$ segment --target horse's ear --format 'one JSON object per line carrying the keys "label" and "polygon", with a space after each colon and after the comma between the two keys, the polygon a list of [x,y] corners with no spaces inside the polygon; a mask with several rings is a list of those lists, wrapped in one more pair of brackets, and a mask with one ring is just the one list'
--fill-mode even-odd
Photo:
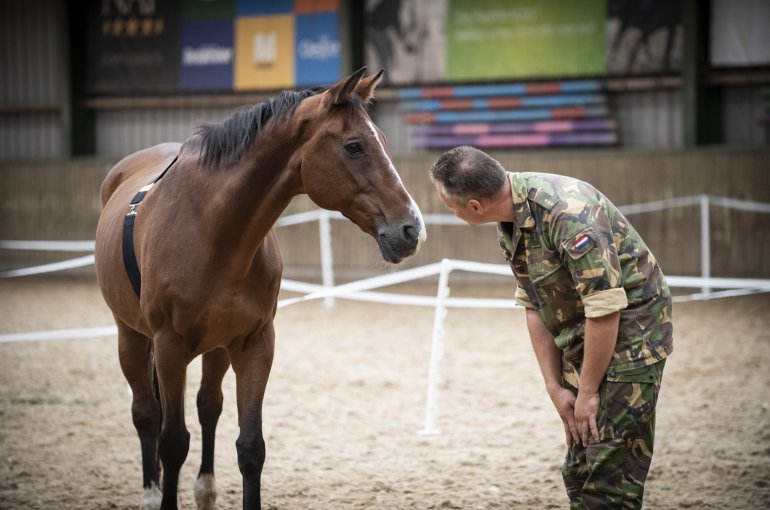
{"label": "horse's ear", "polygon": [[382,69],[376,74],[360,80],[355,90],[363,100],[363,101],[368,103],[374,96],[374,90],[382,79],[384,73],[384,69]]}
{"label": "horse's ear", "polygon": [[351,75],[332,86],[326,91],[327,99],[331,105],[337,105],[347,103],[351,94],[355,91],[357,86],[366,70],[366,67],[363,67]]}

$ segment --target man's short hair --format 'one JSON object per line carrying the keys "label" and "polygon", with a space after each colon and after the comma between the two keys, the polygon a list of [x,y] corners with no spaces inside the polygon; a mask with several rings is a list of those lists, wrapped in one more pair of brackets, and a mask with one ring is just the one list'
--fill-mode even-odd
{"label": "man's short hair", "polygon": [[491,198],[496,196],[503,187],[507,175],[505,170],[500,163],[482,151],[470,146],[458,146],[444,153],[434,164],[430,171],[432,181],[441,183],[446,194],[453,199],[463,203],[472,198]]}

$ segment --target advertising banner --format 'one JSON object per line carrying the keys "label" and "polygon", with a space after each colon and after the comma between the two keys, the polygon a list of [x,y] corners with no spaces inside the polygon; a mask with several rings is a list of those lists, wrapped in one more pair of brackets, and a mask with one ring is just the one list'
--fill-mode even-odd
{"label": "advertising banner", "polygon": [[186,20],[196,20],[231,19],[235,16],[236,0],[183,0],[182,9],[182,17]]}
{"label": "advertising banner", "polygon": [[88,3],[88,35],[86,77],[86,90],[93,94],[151,92],[172,92],[178,89],[180,60],[180,0],[165,0],[153,2],[92,1]]}
{"label": "advertising banner", "polygon": [[514,3],[504,0],[449,0],[447,23],[447,79],[457,80],[590,75],[604,74],[605,69],[605,36],[606,0],[519,0]]}
{"label": "advertising banner", "polygon": [[188,91],[203,91],[232,90],[234,69],[233,24],[232,19],[209,21],[184,21],[182,27],[182,43],[180,89]]}
{"label": "advertising banner", "polygon": [[366,0],[364,14],[365,35],[364,50],[365,63],[372,70],[385,68],[384,83],[395,84],[434,83],[446,80],[446,32],[447,4],[449,0],[434,0],[428,1],[406,0],[399,1],[383,0]]}
{"label": "advertising banner", "polygon": [[238,16],[257,16],[264,15],[287,14],[293,12],[293,0],[237,0],[237,10],[236,12]]}
{"label": "advertising banner", "polygon": [[770,66],[770,31],[768,27],[770,20],[770,3],[766,0],[712,0],[710,55],[712,65],[720,67]]}
{"label": "advertising banner", "polygon": [[336,12],[327,13],[296,14],[295,80],[296,86],[308,86],[328,84],[337,80],[341,73],[341,45],[338,26],[338,16]]}
{"label": "advertising banner", "polygon": [[677,72],[681,69],[683,38],[681,3],[662,0],[641,2],[634,0],[608,0],[607,37],[607,73],[617,75],[648,74]]}
{"label": "advertising banner", "polygon": [[338,80],[342,73],[342,50],[340,31],[339,0],[88,0],[86,14],[88,18],[88,53],[86,57],[86,89],[90,95],[161,94],[180,92],[211,92],[279,89],[328,84]]}
{"label": "advertising banner", "polygon": [[294,86],[294,48],[295,34],[294,19],[291,14],[282,15],[238,17],[235,22],[235,61],[234,90],[265,89],[278,89]]}

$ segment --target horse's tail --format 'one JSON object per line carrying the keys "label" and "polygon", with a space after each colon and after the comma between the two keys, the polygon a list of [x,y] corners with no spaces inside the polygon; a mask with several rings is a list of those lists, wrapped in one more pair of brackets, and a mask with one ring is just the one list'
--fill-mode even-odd
{"label": "horse's tail", "polygon": [[[157,402],[159,411],[158,432],[158,439],[159,441],[163,420],[163,408],[160,394],[160,390],[156,366],[154,353],[149,357],[151,358],[152,384],[154,396]],[[159,477],[161,474],[161,466],[159,454],[159,448],[156,447],[156,455],[155,464],[157,467]]]}

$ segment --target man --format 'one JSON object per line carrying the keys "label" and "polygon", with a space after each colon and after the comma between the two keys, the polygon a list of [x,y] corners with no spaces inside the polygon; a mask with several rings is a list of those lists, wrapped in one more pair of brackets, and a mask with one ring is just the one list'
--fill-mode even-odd
{"label": "man", "polygon": [[440,199],[456,216],[472,225],[497,221],[500,245],[517,279],[516,302],[526,308],[526,320],[532,345],[550,397],[563,422],[568,450],[562,472],[572,509],[641,508],[644,484],[652,456],[656,404],[665,360],[672,351],[671,295],[657,261],[632,226],[606,197],[587,183],[567,177],[541,173],[507,173],[497,161],[473,147],[457,147],[441,155],[430,171]]}

